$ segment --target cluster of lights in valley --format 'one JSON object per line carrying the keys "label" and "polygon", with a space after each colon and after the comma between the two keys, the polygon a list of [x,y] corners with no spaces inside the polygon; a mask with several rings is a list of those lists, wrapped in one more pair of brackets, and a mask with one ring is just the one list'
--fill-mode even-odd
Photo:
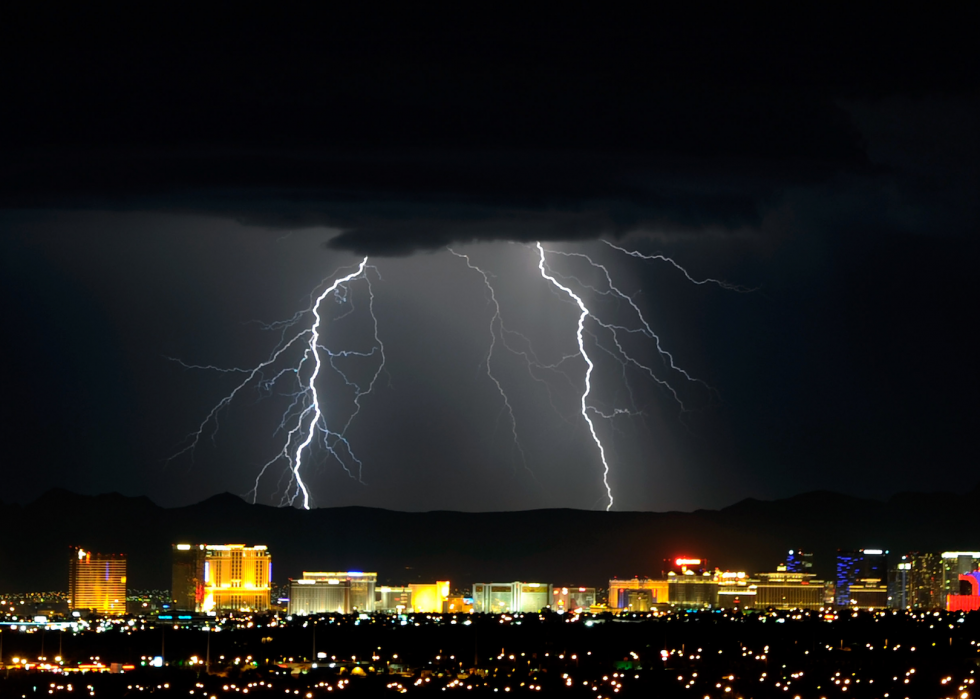
{"label": "cluster of lights in valley", "polygon": [[[309,509],[314,501],[303,471],[318,448],[340,463],[350,477],[362,481],[364,466],[347,434],[385,369],[385,347],[374,308],[375,298],[371,277],[381,278],[377,268],[365,256],[350,273],[335,273],[323,282],[322,292],[310,294],[310,304],[288,319],[263,326],[279,335],[277,344],[264,360],[250,367],[222,367],[189,363],[171,358],[185,368],[203,369],[242,376],[239,382],[210,409],[171,460],[194,452],[203,438],[216,436],[219,414],[250,387],[267,396],[278,388],[291,398],[273,434],[281,446],[260,468],[248,495],[256,502],[263,480],[278,468],[279,505]],[[578,385],[578,412],[595,448],[595,460],[601,472],[605,510],[614,508],[615,498],[609,478],[613,463],[595,422],[640,414],[630,403],[632,395],[626,374],[628,368],[655,382],[676,401],[681,411],[687,410],[674,381],[698,383],[708,392],[713,389],[684,369],[665,347],[632,296],[618,288],[608,268],[585,253],[555,250],[538,243],[526,247],[536,258],[536,270],[558,299],[578,309],[577,325],[568,329],[575,349],[555,362],[541,362],[525,335],[508,327],[493,284],[494,275],[473,262],[470,256],[449,247],[448,251],[481,276],[492,311],[489,327],[490,340],[484,362],[486,375],[496,388],[508,419],[514,453],[527,471],[531,471],[519,439],[520,427],[503,381],[494,372],[495,351],[504,350],[522,359],[532,379],[540,382],[542,373],[573,381],[565,364],[576,359],[585,366]],[[598,351],[622,365],[626,404],[607,408],[592,399]],[[366,350],[336,349],[326,324],[356,312],[366,313],[373,329],[372,345]],[[339,424],[328,424],[324,411],[325,394],[317,382],[327,370],[335,372],[353,393],[351,410]],[[743,292],[748,290],[713,278],[697,279],[672,259],[661,254],[648,255],[603,241],[615,254],[666,263],[693,285],[711,284],[730,291]],[[589,267],[595,280],[558,273],[548,261],[557,257],[580,260]],[[593,300],[600,297],[610,299],[631,318],[631,322],[604,319]],[[354,378],[343,362],[353,358],[370,366],[369,371]],[[365,310],[354,306],[354,284],[364,287],[368,300]],[[342,312],[329,319],[325,301],[332,297]],[[637,337],[650,343],[652,348],[639,353],[631,348]],[[599,332],[608,340],[600,343]]]}

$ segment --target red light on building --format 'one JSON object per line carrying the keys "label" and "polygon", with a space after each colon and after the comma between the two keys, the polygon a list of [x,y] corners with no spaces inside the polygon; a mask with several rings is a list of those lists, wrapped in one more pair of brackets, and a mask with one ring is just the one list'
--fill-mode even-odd
{"label": "red light on building", "polygon": [[675,560],[675,564],[679,567],[695,565],[701,565],[701,559],[689,558],[679,558]]}
{"label": "red light on building", "polygon": [[966,575],[960,573],[959,580],[970,584],[971,594],[965,595],[947,595],[947,611],[975,611],[980,610],[980,572],[974,572]]}

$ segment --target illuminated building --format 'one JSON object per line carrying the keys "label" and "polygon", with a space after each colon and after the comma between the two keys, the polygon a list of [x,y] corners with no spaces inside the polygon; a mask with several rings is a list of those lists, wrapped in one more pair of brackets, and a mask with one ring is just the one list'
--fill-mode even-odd
{"label": "illuminated building", "polygon": [[288,610],[290,614],[306,614],[372,612],[376,611],[376,586],[377,574],[373,572],[304,572],[302,579],[290,581],[290,590]]}
{"label": "illuminated building", "polygon": [[964,574],[959,574],[959,582],[969,589],[958,594],[951,594],[947,596],[947,602],[946,607],[948,611],[976,611],[980,610],[980,571],[974,571]]}
{"label": "illuminated building", "polygon": [[753,609],[758,607],[756,600],[756,585],[752,584],[744,587],[718,588],[717,605],[719,609]]}
{"label": "illuminated building", "polygon": [[682,575],[678,575],[672,571],[668,572],[668,595],[667,600],[670,604],[687,609],[693,609],[707,607],[714,607],[718,605],[719,580],[707,572],[697,575],[692,571],[688,570]]}
{"label": "illuminated building", "polygon": [[445,613],[449,611],[447,607],[450,591],[450,581],[437,581],[430,584],[410,584],[412,609],[418,613]]}
{"label": "illuminated building", "polygon": [[[861,586],[862,592],[868,592],[868,581],[877,580],[884,589],[883,583],[887,580],[887,552],[880,549],[842,550],[838,549],[836,564],[836,574],[835,601],[836,605],[841,607],[852,606],[853,600],[851,593],[851,587],[862,581]],[[861,606],[879,606],[866,604]],[[887,601],[887,590],[885,596]]]}
{"label": "illuminated building", "polygon": [[458,613],[471,613],[473,610],[473,603],[472,598],[460,596],[451,596],[444,602],[447,613],[453,614]]}
{"label": "illuminated building", "polygon": [[902,556],[896,567],[889,571],[888,585],[889,607],[899,609],[938,609],[944,607],[946,596],[943,590],[943,560],[940,554],[930,553],[910,553]]}
{"label": "illuminated building", "polygon": [[398,614],[412,611],[412,590],[408,587],[393,587],[384,586],[380,587],[376,587],[376,594],[375,611],[390,614]]}
{"label": "illuminated building", "polygon": [[876,578],[870,578],[860,580],[850,585],[850,606],[861,609],[883,609],[888,607],[888,592],[883,580]]}
{"label": "illuminated building", "polygon": [[224,545],[204,545],[204,599],[200,610],[207,612],[214,610],[245,611],[267,611],[270,607],[271,583],[271,557],[266,545],[248,546],[240,544]]}
{"label": "illuminated building", "polygon": [[103,554],[91,552],[74,546],[69,563],[69,608],[73,610],[90,610],[101,615],[121,615],[126,613],[126,556],[122,554]]}
{"label": "illuminated building", "polygon": [[552,610],[558,612],[582,610],[587,611],[597,602],[595,588],[574,586],[553,586],[551,606]]}
{"label": "illuminated building", "polygon": [[812,562],[813,554],[804,552],[797,549],[788,551],[785,567],[786,572],[793,573],[809,573],[812,568]]}
{"label": "illuminated building", "polygon": [[551,586],[543,583],[532,583],[514,582],[512,583],[478,583],[473,586],[473,611],[489,613],[522,612],[535,612],[551,605]]}
{"label": "illuminated building", "polygon": [[715,604],[720,608],[738,608],[743,609],[755,607],[756,587],[744,572],[721,572],[716,570],[712,578],[718,584]]}
{"label": "illuminated building", "polygon": [[171,602],[177,610],[200,612],[204,603],[205,593],[204,572],[205,568],[206,552],[204,545],[176,544],[172,546],[172,575]]}
{"label": "illuminated building", "polygon": [[779,571],[775,573],[762,573],[757,576],[758,580],[754,585],[755,591],[755,607],[761,609],[818,609],[824,606],[824,581],[814,579],[814,574],[801,572]]}
{"label": "illuminated building", "polygon": [[612,609],[640,611],[648,611],[658,604],[666,604],[668,600],[668,581],[634,578],[629,580],[614,579],[609,581],[609,589],[608,606]]}
{"label": "illuminated building", "polygon": [[949,595],[956,595],[966,592],[965,585],[960,584],[964,582],[961,576],[969,574],[980,569],[980,552],[971,552],[954,551],[941,553],[942,567],[942,593],[944,601]]}

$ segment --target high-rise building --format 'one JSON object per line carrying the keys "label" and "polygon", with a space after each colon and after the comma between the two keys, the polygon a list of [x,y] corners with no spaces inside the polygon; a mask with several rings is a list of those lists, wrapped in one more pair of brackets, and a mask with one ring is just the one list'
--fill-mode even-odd
{"label": "high-rise building", "polygon": [[811,573],[813,554],[796,549],[788,550],[785,566],[786,572],[793,573]]}
{"label": "high-rise building", "polygon": [[[370,612],[376,611],[376,586],[377,574],[373,572],[304,572],[302,579],[290,581],[290,589],[288,609],[290,614],[308,614]],[[383,598],[383,602],[391,601]]]}
{"label": "high-rise building", "polygon": [[204,545],[205,558],[203,564],[204,598],[200,610],[207,612],[215,610],[238,611],[267,611],[270,607],[271,583],[271,557],[266,545],[246,546],[242,544],[224,545]]}
{"label": "high-rise building", "polygon": [[951,552],[945,552],[941,554],[943,572],[942,577],[942,591],[943,607],[948,596],[966,593],[966,588],[961,589],[961,576],[968,575],[980,569],[980,552],[970,552],[955,551]]}
{"label": "high-rise building", "polygon": [[757,575],[758,582],[753,585],[756,592],[755,605],[761,609],[771,608],[778,609],[820,609],[824,604],[824,581],[815,579],[815,575],[807,572],[778,571],[774,573],[761,573]]}
{"label": "high-rise building", "polygon": [[851,586],[861,584],[863,590],[877,585],[884,588],[887,580],[887,551],[879,549],[844,550],[838,549],[836,567],[836,596],[835,603],[842,608],[852,604]]}
{"label": "high-rise building", "polygon": [[205,575],[206,547],[202,544],[175,544],[172,548],[172,577],[171,602],[177,610],[201,612],[205,598]]}
{"label": "high-rise building", "polygon": [[101,554],[74,547],[69,563],[69,609],[74,610],[90,610],[101,615],[121,615],[126,613],[126,556],[122,554]]}
{"label": "high-rise building", "polygon": [[944,607],[945,596],[943,592],[943,560],[939,554],[913,552],[904,555],[893,569],[889,570],[888,585],[889,607],[899,609],[939,609]]}

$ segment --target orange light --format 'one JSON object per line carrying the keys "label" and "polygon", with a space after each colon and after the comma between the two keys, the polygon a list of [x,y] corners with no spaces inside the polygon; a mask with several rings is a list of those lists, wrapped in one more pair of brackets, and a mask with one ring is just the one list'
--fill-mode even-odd
{"label": "orange light", "polygon": [[685,558],[679,558],[674,562],[678,566],[697,565],[701,565],[701,559]]}

